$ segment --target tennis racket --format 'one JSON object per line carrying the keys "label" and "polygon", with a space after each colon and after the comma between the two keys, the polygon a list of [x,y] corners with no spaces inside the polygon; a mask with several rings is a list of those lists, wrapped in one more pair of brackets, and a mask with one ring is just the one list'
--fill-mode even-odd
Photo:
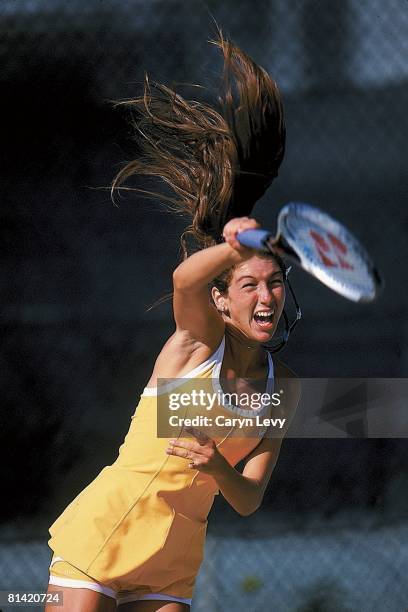
{"label": "tennis racket", "polygon": [[304,269],[337,293],[355,302],[369,302],[375,299],[383,285],[382,279],[366,251],[354,235],[339,222],[319,209],[308,204],[295,202],[287,204],[279,213],[277,233],[275,237],[269,230],[257,229],[246,230],[237,235],[238,241],[243,245],[255,249],[275,252]]}

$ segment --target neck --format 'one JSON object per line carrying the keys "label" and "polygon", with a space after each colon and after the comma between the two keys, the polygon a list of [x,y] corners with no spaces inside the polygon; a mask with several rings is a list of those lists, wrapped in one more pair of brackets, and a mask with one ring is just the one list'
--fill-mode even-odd
{"label": "neck", "polygon": [[231,324],[227,324],[228,334],[232,340],[229,344],[229,348],[234,366],[239,372],[243,374],[250,370],[254,370],[262,366],[265,362],[265,351],[260,343],[248,338],[243,332]]}

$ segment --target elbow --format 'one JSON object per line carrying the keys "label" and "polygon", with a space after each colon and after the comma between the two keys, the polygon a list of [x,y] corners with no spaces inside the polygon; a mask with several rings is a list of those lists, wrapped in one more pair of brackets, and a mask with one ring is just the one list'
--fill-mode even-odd
{"label": "elbow", "polygon": [[173,282],[173,286],[174,290],[179,292],[183,291],[187,291],[192,288],[191,278],[182,270],[180,270],[180,266],[174,270],[172,278]]}
{"label": "elbow", "polygon": [[203,290],[203,288],[207,288],[207,282],[203,282],[202,279],[196,279],[192,276],[191,272],[189,273],[182,269],[180,271],[180,266],[174,270],[172,279],[173,281],[173,290],[178,293],[184,293],[199,292]]}
{"label": "elbow", "polygon": [[257,486],[255,490],[252,491],[252,494],[247,496],[246,503],[242,505],[239,509],[237,507],[236,509],[239,514],[244,517],[249,516],[257,511],[261,507],[264,495],[264,492],[261,487]]}
{"label": "elbow", "polygon": [[184,274],[180,273],[179,267],[178,267],[174,270],[172,278],[173,282],[173,288],[179,290],[183,289],[183,278]]}
{"label": "elbow", "polygon": [[244,509],[238,510],[238,513],[241,515],[239,516],[247,517],[253,514],[258,510],[260,506],[258,505],[259,506],[248,508],[250,509]]}
{"label": "elbow", "polygon": [[252,513],[247,511],[247,510],[235,508],[236,511],[240,516],[245,517],[250,515]]}
{"label": "elbow", "polygon": [[261,500],[255,504],[253,504],[244,508],[242,508],[236,511],[242,516],[245,517],[249,516],[253,514],[260,508],[262,502],[262,498]]}

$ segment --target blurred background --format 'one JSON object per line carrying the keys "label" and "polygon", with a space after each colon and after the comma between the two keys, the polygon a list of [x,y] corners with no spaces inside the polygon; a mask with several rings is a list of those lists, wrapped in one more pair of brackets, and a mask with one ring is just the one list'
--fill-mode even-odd
{"label": "blurred background", "polygon": [[[345,300],[299,270],[292,279],[304,316],[280,358],[303,377],[372,378],[402,378],[408,376],[408,250],[407,173],[408,83],[408,3],[404,0],[291,0],[224,0],[220,1],[154,0],[2,0],[0,7],[0,75],[2,138],[0,233],[1,267],[1,471],[3,494],[0,509],[0,588],[46,588],[49,562],[48,527],[72,499],[106,465],[114,461],[161,345],[174,329],[169,303],[147,310],[153,302],[171,290],[171,273],[180,258],[178,238],[185,223],[162,210],[159,204],[129,193],[110,201],[109,186],[116,172],[137,153],[126,114],[113,106],[112,101],[138,95],[145,70],[155,80],[175,87],[183,96],[214,101],[221,69],[221,56],[207,41],[215,36],[213,17],[228,35],[272,75],[283,93],[287,125],[287,152],[279,177],[253,212],[265,227],[275,228],[278,211],[287,201],[308,201],[340,219],[362,240],[385,278],[385,290],[375,303],[363,306]],[[286,439],[261,510],[247,519],[238,516],[219,496],[210,517],[206,554],[192,610],[273,610],[277,612],[402,611],[408,608],[408,444],[404,439]],[[193,89],[188,83],[201,83],[206,89]]]}

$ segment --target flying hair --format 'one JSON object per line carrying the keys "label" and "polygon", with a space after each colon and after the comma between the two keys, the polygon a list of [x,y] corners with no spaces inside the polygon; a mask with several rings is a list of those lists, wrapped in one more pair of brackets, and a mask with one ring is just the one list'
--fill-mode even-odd
{"label": "flying hair", "polygon": [[284,155],[286,132],[281,97],[276,84],[264,69],[259,66],[246,54],[229,40],[225,39],[219,29],[217,40],[211,42],[221,50],[224,60],[222,91],[218,99],[219,110],[209,104],[186,99],[168,86],[153,82],[145,75],[142,96],[116,103],[131,110],[131,121],[141,153],[121,169],[112,182],[111,191],[112,198],[126,180],[135,175],[162,179],[170,188],[170,196],[143,189],[135,188],[139,192],[158,198],[174,211],[187,215],[190,222],[180,239],[184,259],[193,251],[222,242],[222,229],[229,219],[250,214],[256,202],[261,198],[277,174]]}

